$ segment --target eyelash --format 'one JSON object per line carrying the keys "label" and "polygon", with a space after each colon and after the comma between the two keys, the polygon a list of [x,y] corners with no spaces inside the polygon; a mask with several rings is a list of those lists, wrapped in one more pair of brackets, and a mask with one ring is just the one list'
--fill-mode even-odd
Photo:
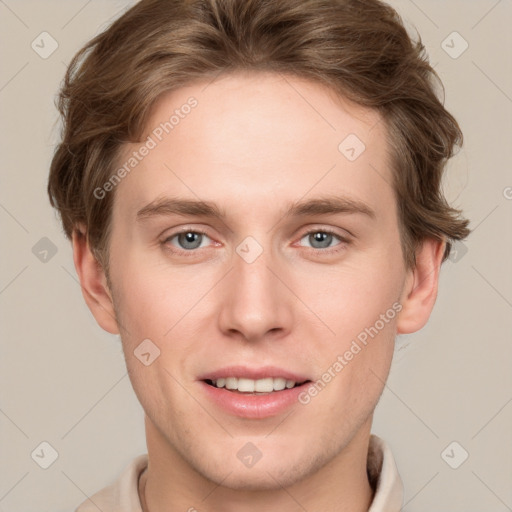
{"label": "eyelash", "polygon": [[[336,253],[342,250],[343,246],[349,244],[350,242],[347,238],[342,236],[332,229],[326,228],[319,229],[317,228],[305,232],[300,236],[299,241],[306,236],[317,233],[324,233],[336,237],[341,243],[331,248],[320,249],[308,247],[304,247],[316,253],[320,253],[324,255]],[[198,249],[187,250],[179,249],[173,246],[169,248],[168,242],[181,234],[191,233],[203,235],[210,238],[207,232],[197,228],[192,229],[184,229],[174,233],[165,238],[162,243],[170,252],[187,257],[196,256]]]}
{"label": "eyelash", "polygon": [[326,255],[335,254],[341,251],[349,242],[347,238],[342,236],[335,231],[331,229],[327,228],[314,228],[310,230],[305,232],[300,236],[299,241],[303,238],[309,235],[318,233],[322,233],[334,236],[336,238],[341,242],[333,247],[323,249],[319,249],[311,247],[304,247],[304,248],[317,254]]}

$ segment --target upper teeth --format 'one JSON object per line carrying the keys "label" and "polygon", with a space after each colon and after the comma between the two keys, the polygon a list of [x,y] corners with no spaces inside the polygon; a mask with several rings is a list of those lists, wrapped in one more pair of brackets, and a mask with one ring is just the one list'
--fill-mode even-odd
{"label": "upper teeth", "polygon": [[221,378],[212,381],[213,385],[219,388],[225,387],[230,390],[237,390],[241,392],[266,392],[279,391],[288,388],[293,388],[297,382],[283,378],[265,378],[256,380],[245,378],[227,377],[229,378]]}

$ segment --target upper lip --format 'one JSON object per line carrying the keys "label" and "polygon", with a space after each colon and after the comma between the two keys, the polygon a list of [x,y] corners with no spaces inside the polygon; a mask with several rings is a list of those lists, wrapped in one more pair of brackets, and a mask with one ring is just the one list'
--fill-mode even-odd
{"label": "upper lip", "polygon": [[257,368],[253,368],[240,365],[226,367],[206,373],[200,376],[198,380],[211,380],[213,381],[222,378],[235,377],[256,380],[267,378],[282,378],[299,383],[309,380],[307,376],[296,373],[274,366],[268,366]]}

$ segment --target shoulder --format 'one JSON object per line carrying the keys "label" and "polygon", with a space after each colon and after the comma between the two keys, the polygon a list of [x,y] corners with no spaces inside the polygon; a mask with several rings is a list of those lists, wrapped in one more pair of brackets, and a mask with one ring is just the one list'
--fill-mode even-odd
{"label": "shoulder", "polygon": [[138,491],[138,480],[140,475],[148,465],[148,454],[141,454],[132,460],[124,469],[116,480],[87,499],[76,508],[75,512],[97,512],[99,508],[103,512],[117,512],[122,510],[124,512],[141,512],[141,506]]}

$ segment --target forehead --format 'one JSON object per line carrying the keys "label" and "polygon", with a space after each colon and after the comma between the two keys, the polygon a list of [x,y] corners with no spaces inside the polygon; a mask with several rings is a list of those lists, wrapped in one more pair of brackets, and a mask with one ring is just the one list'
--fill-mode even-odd
{"label": "forehead", "polygon": [[[156,198],[165,194],[231,202],[247,208],[259,204],[271,209],[273,197],[290,201],[314,192],[338,193],[371,202],[377,199],[377,194],[392,195],[390,188],[391,178],[388,162],[388,147],[384,124],[377,112],[354,104],[340,97],[326,86],[290,75],[259,72],[241,72],[226,75],[212,82],[198,82],[162,95],[153,107],[142,141],[152,140],[151,148],[118,187],[116,195],[122,192],[123,200],[137,210]],[[143,143],[128,144],[120,161],[121,166]]]}

